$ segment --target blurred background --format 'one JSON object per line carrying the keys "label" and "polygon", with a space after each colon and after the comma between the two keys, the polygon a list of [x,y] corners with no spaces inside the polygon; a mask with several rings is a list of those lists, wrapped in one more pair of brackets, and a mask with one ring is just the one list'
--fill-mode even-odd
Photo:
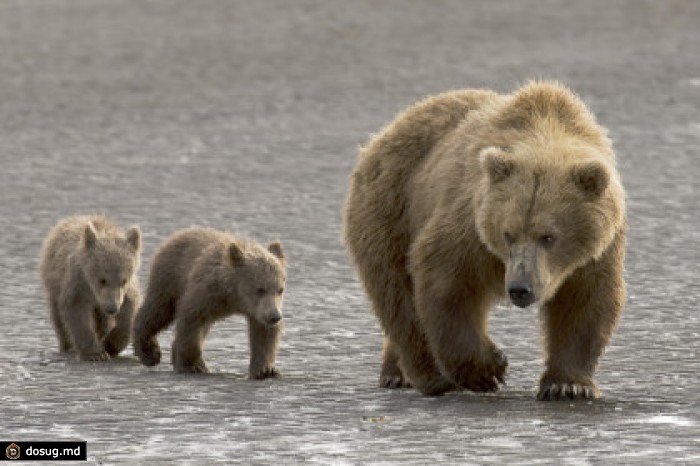
{"label": "blurred background", "polygon": [[[700,3],[691,0],[539,1],[327,1],[6,0],[0,3],[0,436],[8,440],[87,440],[90,463],[198,460],[207,462],[360,464],[405,462],[555,464],[700,462],[700,384],[698,380],[700,224],[698,213],[700,118]],[[491,314],[492,334],[510,358],[508,385],[496,395],[460,393],[429,400],[412,390],[388,391],[377,388],[382,336],[341,242],[341,209],[357,148],[406,106],[427,95],[463,87],[488,87],[507,93],[532,78],[559,79],[579,93],[613,137],[627,196],[630,225],[627,258],[629,305],[597,376],[605,398],[594,402],[536,403],[533,398],[542,363],[536,311],[504,307]],[[145,236],[140,281],[145,288],[150,257],[159,243],[177,229],[195,224],[225,229],[262,241],[281,238],[290,259],[285,338],[277,358],[283,379],[259,382],[247,381],[248,349],[244,321],[234,317],[213,327],[204,354],[214,374],[206,377],[174,376],[169,363],[170,331],[160,336],[165,362],[153,370],[140,366],[128,350],[120,359],[104,364],[78,363],[59,354],[36,269],[41,241],[54,223],[66,215],[91,212],[106,213],[124,226],[139,224]]]}

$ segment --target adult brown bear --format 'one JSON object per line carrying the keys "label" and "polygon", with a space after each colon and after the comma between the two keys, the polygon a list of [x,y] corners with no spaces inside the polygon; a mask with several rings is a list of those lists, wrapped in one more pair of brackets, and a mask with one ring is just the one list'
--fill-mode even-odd
{"label": "adult brown bear", "polygon": [[626,222],[624,197],[610,140],[581,101],[568,89],[556,83],[533,82],[506,96],[483,90],[454,91],[428,98],[403,112],[361,150],[348,193],[344,222],[346,242],[386,336],[380,384],[389,388],[411,384],[425,394],[436,395],[461,386],[475,391],[494,391],[504,381],[507,359],[487,335],[487,318],[491,307],[507,294],[516,306],[540,305],[548,355],[538,394],[539,399],[598,397],[594,376],[598,361],[615,328],[625,300],[623,269]]}

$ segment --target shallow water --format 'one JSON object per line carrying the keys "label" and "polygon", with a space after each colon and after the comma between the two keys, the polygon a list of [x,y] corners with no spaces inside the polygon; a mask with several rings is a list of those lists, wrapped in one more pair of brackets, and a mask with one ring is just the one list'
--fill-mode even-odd
{"label": "shallow water", "polygon": [[[0,4],[0,315],[0,436],[14,440],[87,440],[90,463],[199,461],[209,462],[355,464],[360,463],[559,464],[700,462],[700,385],[698,381],[700,222],[698,214],[700,119],[699,5],[690,1],[546,2],[353,2],[286,2],[18,0]],[[533,398],[542,363],[535,311],[498,308],[490,319],[493,336],[510,358],[508,385],[496,395],[453,394],[430,400],[410,390],[387,391],[376,388],[382,338],[340,240],[340,212],[356,149],[403,107],[427,94],[465,86],[487,86],[506,91],[531,76],[557,77],[578,90],[614,138],[627,193],[630,222],[627,267],[629,303],[597,377],[605,398],[594,402],[537,403]],[[129,354],[105,364],[78,363],[58,354],[36,269],[40,244],[49,228],[63,215],[105,211],[125,226],[138,222],[144,234],[143,285],[154,248],[174,230],[194,224],[227,229],[264,241],[280,237],[290,257],[285,338],[278,357],[283,379],[257,382],[247,380],[247,339],[242,319],[232,319],[214,326],[204,353],[214,374],[198,377],[172,374],[169,363],[147,370]],[[160,337],[168,361],[171,332]]]}

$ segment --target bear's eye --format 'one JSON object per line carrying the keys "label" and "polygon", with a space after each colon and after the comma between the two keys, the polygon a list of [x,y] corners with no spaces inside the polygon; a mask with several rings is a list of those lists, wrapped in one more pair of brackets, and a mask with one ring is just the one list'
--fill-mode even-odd
{"label": "bear's eye", "polygon": [[126,286],[127,282],[127,280],[126,279],[122,279],[120,283],[121,288],[122,287]]}
{"label": "bear's eye", "polygon": [[261,287],[262,288],[258,288],[257,291],[258,296],[264,296],[266,293],[266,289]]}
{"label": "bear's eye", "polygon": [[504,234],[504,238],[505,242],[507,245],[511,245],[513,243],[513,239],[512,235],[507,232],[505,233]]}
{"label": "bear's eye", "polygon": [[284,293],[284,288],[282,287],[283,288],[279,288],[278,293],[279,295],[280,293],[280,295]]}
{"label": "bear's eye", "polygon": [[547,249],[551,248],[554,244],[555,242],[555,238],[551,235],[542,235],[539,240],[541,246]]}
{"label": "bear's eye", "polygon": [[99,285],[103,287],[106,286],[107,282],[105,278],[103,278],[99,280]]}

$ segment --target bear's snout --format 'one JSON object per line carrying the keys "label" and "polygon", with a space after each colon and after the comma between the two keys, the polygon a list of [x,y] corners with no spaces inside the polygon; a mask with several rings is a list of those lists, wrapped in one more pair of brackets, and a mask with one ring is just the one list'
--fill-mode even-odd
{"label": "bear's snout", "polygon": [[113,315],[117,314],[119,310],[119,305],[118,307],[116,303],[111,303],[105,306],[104,307],[104,312],[108,315]]}
{"label": "bear's snout", "polygon": [[282,317],[280,314],[274,314],[276,315],[271,315],[267,320],[267,324],[271,326],[275,326],[276,325],[281,321]]}
{"label": "bear's snout", "polygon": [[508,293],[513,304],[524,309],[536,301],[532,286],[528,283],[522,282],[513,282],[508,285]]}

